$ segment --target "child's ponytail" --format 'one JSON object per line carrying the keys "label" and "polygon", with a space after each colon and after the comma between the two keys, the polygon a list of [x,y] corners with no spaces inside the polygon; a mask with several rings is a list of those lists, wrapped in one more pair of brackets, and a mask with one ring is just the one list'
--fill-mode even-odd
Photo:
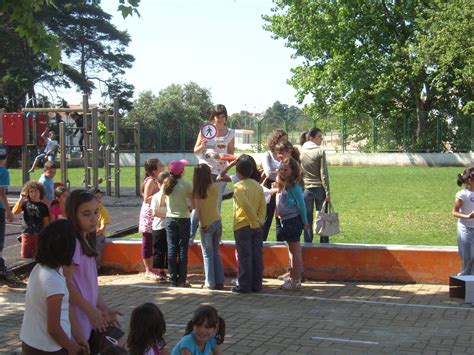
{"label": "child's ponytail", "polygon": [[217,344],[221,344],[224,342],[225,334],[226,327],[225,322],[223,318],[219,316],[218,319],[219,320],[217,332],[216,331],[216,336]]}
{"label": "child's ponytail", "polygon": [[167,195],[169,196],[172,192],[178,181],[179,176],[173,175],[175,174],[170,173],[170,176],[165,179],[163,183],[163,188],[165,195]]}
{"label": "child's ponytail", "polygon": [[457,175],[457,184],[458,186],[462,186],[463,184],[467,184],[469,178],[473,179],[474,181],[474,166],[470,166],[472,167],[465,169],[462,175],[460,174]]}

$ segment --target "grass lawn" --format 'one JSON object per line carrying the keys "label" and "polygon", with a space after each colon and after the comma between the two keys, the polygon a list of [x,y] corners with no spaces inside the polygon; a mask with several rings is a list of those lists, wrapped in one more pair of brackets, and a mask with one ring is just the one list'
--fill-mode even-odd
{"label": "grass lawn", "polygon": [[[338,243],[390,244],[417,245],[456,245],[456,219],[450,214],[455,194],[460,188],[455,184],[456,176],[463,168],[429,167],[330,167],[329,171],[333,204],[339,214],[342,232],[329,240]],[[224,239],[232,240],[232,200],[225,200],[222,205]],[[121,186],[134,187],[134,167],[122,168]],[[82,180],[83,169],[70,169],[68,173],[72,186],[79,186]],[[21,170],[10,169],[12,185],[18,187],[21,183]],[[188,181],[192,181],[192,167],[188,167],[184,178]],[[275,240],[274,223],[268,239]],[[38,170],[32,175],[32,179],[38,179],[42,171]],[[105,176],[102,170],[99,176]],[[60,175],[58,170],[57,181]],[[139,209],[136,213],[138,218]]]}

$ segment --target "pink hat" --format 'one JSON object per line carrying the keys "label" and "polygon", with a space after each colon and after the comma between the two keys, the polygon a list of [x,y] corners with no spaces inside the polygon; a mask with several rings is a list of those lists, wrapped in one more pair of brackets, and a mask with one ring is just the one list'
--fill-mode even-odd
{"label": "pink hat", "polygon": [[188,161],[183,159],[181,160],[174,160],[170,162],[168,166],[168,170],[171,174],[176,175],[181,175],[184,170],[184,168],[187,164],[188,166]]}

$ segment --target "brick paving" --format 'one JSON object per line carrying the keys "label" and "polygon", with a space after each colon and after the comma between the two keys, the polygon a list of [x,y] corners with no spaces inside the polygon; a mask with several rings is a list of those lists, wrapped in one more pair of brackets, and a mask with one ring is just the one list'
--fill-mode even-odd
{"label": "brick paving", "polygon": [[[100,290],[107,302],[121,311],[124,315],[120,321],[127,332],[130,313],[136,305],[151,301],[159,305],[165,316],[167,325],[166,339],[169,350],[183,334],[186,322],[190,319],[194,310],[201,304],[213,304],[227,323],[226,337],[223,346],[225,354],[315,354],[340,352],[355,354],[379,353],[474,353],[474,307],[459,300],[448,298],[448,285],[359,283],[347,282],[306,282],[302,291],[288,292],[277,289],[280,282],[274,279],[265,279],[265,286],[262,293],[243,295],[230,293],[230,286],[223,291],[209,291],[201,289],[202,276],[191,276],[193,287],[189,289],[173,288],[143,280],[143,274],[126,275],[108,275],[100,277]],[[24,287],[12,288],[4,285],[0,290],[0,353],[13,353],[21,347],[18,337],[24,306]]]}

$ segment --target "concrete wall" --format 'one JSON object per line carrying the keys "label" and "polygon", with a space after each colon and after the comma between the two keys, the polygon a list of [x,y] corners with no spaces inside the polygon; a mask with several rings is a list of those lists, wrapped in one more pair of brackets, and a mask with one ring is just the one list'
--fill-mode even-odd
{"label": "concrete wall", "polygon": [[[451,166],[466,167],[474,164],[474,153],[378,153],[368,153],[350,152],[346,153],[334,152],[329,151],[327,154],[329,165],[334,166],[431,166]],[[191,165],[197,164],[197,157],[192,153],[141,153],[140,158],[140,165],[143,166],[145,161],[150,158],[158,157],[164,164],[168,164],[171,160],[180,159],[187,159]],[[134,166],[135,160],[133,153],[122,153],[120,156],[120,162],[121,166]],[[253,153],[252,155],[259,163],[261,154]]]}
{"label": "concrete wall", "polygon": [[[391,282],[407,282],[432,283],[447,284],[450,275],[455,275],[460,269],[460,258],[455,247],[404,246],[390,245],[315,244],[314,244],[302,243],[303,262],[305,271],[305,276],[310,279],[323,280],[337,280]],[[102,261],[103,265],[127,272],[144,271],[141,255],[141,241],[113,239],[107,238]],[[265,243],[263,248],[264,264],[264,277],[273,277],[285,273],[289,263],[287,247],[284,243]],[[221,257],[226,275],[235,275],[237,271],[237,263],[235,257],[235,243],[230,241],[224,241],[220,248]],[[196,243],[188,249],[188,271],[194,273],[203,273],[203,261],[200,243]]]}

